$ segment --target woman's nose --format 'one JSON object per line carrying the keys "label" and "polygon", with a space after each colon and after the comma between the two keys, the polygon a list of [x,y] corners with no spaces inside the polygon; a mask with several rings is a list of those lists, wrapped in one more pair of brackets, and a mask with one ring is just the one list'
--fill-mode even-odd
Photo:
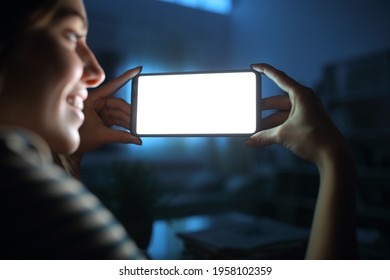
{"label": "woman's nose", "polygon": [[83,59],[85,64],[84,68],[84,72],[82,78],[82,80],[86,83],[87,87],[91,88],[99,86],[104,80],[105,78],[105,73],[103,69],[100,65],[92,51],[87,47],[84,51]]}

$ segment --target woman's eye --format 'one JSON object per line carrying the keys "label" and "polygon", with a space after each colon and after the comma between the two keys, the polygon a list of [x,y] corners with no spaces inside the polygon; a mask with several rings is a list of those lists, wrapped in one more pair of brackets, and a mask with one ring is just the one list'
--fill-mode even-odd
{"label": "woman's eye", "polygon": [[71,42],[76,44],[78,41],[80,37],[76,32],[72,32],[70,31],[66,33],[66,35],[67,39],[71,41]]}

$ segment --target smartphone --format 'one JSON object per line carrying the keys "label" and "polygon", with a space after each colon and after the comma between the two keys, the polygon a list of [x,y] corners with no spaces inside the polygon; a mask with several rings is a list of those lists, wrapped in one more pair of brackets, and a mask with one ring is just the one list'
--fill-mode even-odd
{"label": "smartphone", "polygon": [[132,80],[132,92],[131,133],[138,136],[240,136],[249,135],[258,131],[260,118],[261,76],[253,70],[238,70],[234,71],[196,72],[153,74],[139,74]]}

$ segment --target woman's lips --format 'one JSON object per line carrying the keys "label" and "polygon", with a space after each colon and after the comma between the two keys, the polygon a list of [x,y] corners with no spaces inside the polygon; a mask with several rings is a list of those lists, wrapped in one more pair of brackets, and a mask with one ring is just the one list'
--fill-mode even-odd
{"label": "woman's lips", "polygon": [[68,96],[66,101],[69,105],[73,106],[82,111],[84,107],[84,101],[82,97],[78,95],[73,95],[75,96]]}
{"label": "woman's lips", "polygon": [[71,95],[67,97],[66,101],[72,110],[74,115],[76,116],[80,123],[80,126],[84,121],[85,117],[83,112],[84,106],[84,100],[82,96],[78,95]]}

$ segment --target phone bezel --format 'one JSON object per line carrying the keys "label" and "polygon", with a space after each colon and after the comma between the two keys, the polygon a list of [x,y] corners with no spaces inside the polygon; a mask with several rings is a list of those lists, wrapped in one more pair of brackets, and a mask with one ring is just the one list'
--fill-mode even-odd
{"label": "phone bezel", "polygon": [[132,79],[131,94],[131,111],[130,132],[134,135],[140,137],[231,137],[238,136],[240,137],[252,135],[253,133],[190,133],[170,134],[172,133],[162,134],[157,133],[155,134],[143,134],[137,133],[137,110],[138,102],[137,104],[138,96],[138,79],[143,76],[151,76],[174,75],[204,74],[232,73],[236,73],[247,72],[255,74],[256,80],[256,129],[254,133],[260,131],[261,109],[261,91],[262,85],[261,78],[261,74],[253,70],[250,69],[246,70],[230,70],[208,71],[198,71],[178,72],[156,73],[143,73],[139,74]]}

